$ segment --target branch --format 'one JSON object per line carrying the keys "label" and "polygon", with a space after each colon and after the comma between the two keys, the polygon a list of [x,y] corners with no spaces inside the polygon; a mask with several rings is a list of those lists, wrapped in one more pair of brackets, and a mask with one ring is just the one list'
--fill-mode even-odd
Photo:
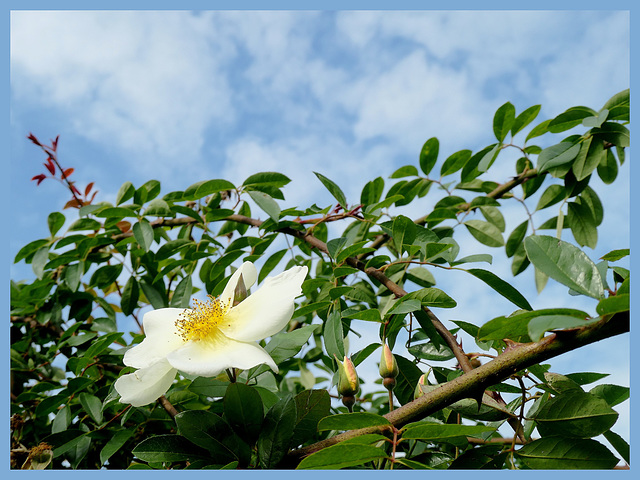
{"label": "branch", "polygon": [[378,426],[348,431],[305,447],[289,452],[288,456],[298,459],[340,442],[366,434],[375,433],[383,433],[420,419],[446,407],[463,398],[474,398],[477,392],[481,392],[491,385],[501,382],[521,370],[567,352],[601,340],[628,332],[630,324],[630,316],[628,311],[619,313],[595,323],[578,329],[555,332],[539,341],[515,346],[507,349],[495,359],[441,386],[411,402],[383,416],[391,422],[392,426]]}

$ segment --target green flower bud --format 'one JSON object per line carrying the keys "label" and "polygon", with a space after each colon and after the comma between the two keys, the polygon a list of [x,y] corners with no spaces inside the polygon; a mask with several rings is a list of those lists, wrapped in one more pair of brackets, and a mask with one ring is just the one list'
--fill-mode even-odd
{"label": "green flower bud", "polygon": [[421,397],[424,393],[421,387],[427,384],[426,375],[424,374],[423,373],[419,379],[414,392],[414,399]]}
{"label": "green flower bud", "polygon": [[398,366],[396,360],[386,342],[383,346],[380,363],[379,370],[380,376],[383,378],[396,378],[399,372]]}
{"label": "green flower bud", "polygon": [[355,395],[359,389],[359,381],[357,373],[351,360],[346,355],[343,362],[338,361],[338,371],[339,375],[338,386],[338,393],[344,397],[351,397]]}

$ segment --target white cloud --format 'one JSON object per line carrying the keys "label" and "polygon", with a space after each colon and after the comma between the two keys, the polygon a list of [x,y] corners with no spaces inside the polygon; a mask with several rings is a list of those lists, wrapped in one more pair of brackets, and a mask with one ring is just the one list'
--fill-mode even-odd
{"label": "white cloud", "polygon": [[234,49],[225,39],[220,39],[213,45],[208,42],[208,18],[180,12],[12,12],[12,89],[18,100],[57,108],[75,132],[109,149],[115,147],[129,153],[139,154],[131,165],[146,168],[160,157],[194,156],[199,153],[207,126],[212,120],[232,121],[234,117],[229,86],[219,66]]}

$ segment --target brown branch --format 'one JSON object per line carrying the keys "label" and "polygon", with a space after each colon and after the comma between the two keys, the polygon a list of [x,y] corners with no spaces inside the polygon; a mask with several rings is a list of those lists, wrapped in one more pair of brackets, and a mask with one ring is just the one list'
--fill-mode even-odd
{"label": "brown branch", "polygon": [[507,349],[493,360],[458,377],[383,416],[393,425],[371,427],[348,431],[288,453],[291,458],[297,460],[322,449],[346,440],[366,434],[377,433],[390,433],[392,428],[398,428],[436,412],[463,398],[473,398],[487,387],[503,381],[520,370],[570,351],[601,340],[628,332],[630,324],[630,316],[628,311],[604,318],[600,321],[582,328],[555,332],[539,341],[515,346]]}
{"label": "brown branch", "polygon": [[157,399],[158,402],[173,419],[177,414],[178,416],[178,412],[173,405],[169,402],[167,398],[163,395]]}

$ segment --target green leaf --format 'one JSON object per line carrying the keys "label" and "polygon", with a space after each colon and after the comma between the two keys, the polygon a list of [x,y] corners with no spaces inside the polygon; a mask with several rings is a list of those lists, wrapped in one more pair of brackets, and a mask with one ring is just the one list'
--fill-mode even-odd
{"label": "green leaf", "polygon": [[[91,358],[96,357],[106,351],[109,347],[109,346],[115,342],[120,342],[123,334],[120,332],[113,332],[105,335],[99,336],[97,340],[93,341],[89,347],[83,355],[87,358]],[[100,405],[100,409],[103,407]]]}
{"label": "green leaf", "polygon": [[320,420],[317,427],[319,431],[328,430],[337,430],[341,431],[357,429],[375,426],[390,426],[391,424],[386,418],[372,413],[360,412],[350,413],[327,416]]}
{"label": "green leaf", "polygon": [[581,246],[587,246],[591,248],[595,248],[598,240],[597,229],[596,223],[591,210],[587,205],[575,202],[568,203],[567,222],[577,243]]}
{"label": "green leaf", "polygon": [[405,296],[406,300],[413,299],[417,299],[421,301],[422,306],[442,308],[453,308],[457,305],[456,301],[440,289],[433,287],[425,288],[412,292]]}
{"label": "green leaf", "polygon": [[598,166],[606,155],[602,141],[596,140],[594,142],[594,137],[590,137],[583,141],[579,152],[572,166],[572,170],[577,180],[580,181],[589,176]]}
{"label": "green leaf", "polygon": [[545,120],[532,129],[525,139],[525,143],[529,141],[530,139],[543,135],[548,132],[548,125],[550,124],[551,120]]}
{"label": "green leaf", "polygon": [[519,114],[515,119],[511,128],[511,132],[512,136],[514,136],[533,121],[537,116],[541,108],[541,105],[535,105],[528,108]]}
{"label": "green leaf", "polygon": [[103,289],[108,287],[115,282],[117,278],[120,274],[122,272],[123,266],[122,264],[116,264],[114,265],[105,265],[96,270],[91,277],[89,284],[92,286],[96,286]]}
{"label": "green leaf", "polygon": [[387,312],[387,316],[396,314],[401,315],[421,309],[422,305],[421,301],[417,299],[407,298],[408,294],[395,303],[391,309]]}
{"label": "green leaf", "polygon": [[[560,394],[571,391],[583,391],[580,385],[574,380],[567,376],[551,372],[544,372],[544,378],[547,384],[555,393]],[[530,412],[529,416],[532,414]]]}
{"label": "green leaf", "polygon": [[525,220],[512,231],[507,240],[505,247],[507,257],[513,257],[516,252],[522,243],[526,235],[527,230],[529,221]]}
{"label": "green leaf", "polygon": [[502,232],[504,232],[506,227],[504,217],[498,208],[488,205],[484,205],[479,207],[480,211],[487,221],[495,226]]}
{"label": "green leaf", "polygon": [[414,400],[414,392],[419,379],[423,372],[411,361],[399,355],[394,354],[394,358],[395,358],[399,368],[399,373],[396,379],[396,385],[393,392],[402,406]]}
{"label": "green leaf", "polygon": [[601,257],[602,260],[606,260],[612,262],[617,261],[629,255],[630,255],[630,249],[618,249],[610,252]]}
{"label": "green leaf", "polygon": [[577,439],[555,436],[557,437],[545,437],[527,444],[514,452],[528,468],[549,470],[560,469],[611,469],[618,463],[618,459],[605,447],[597,441],[589,439]]}
{"label": "green leaf", "polygon": [[135,188],[131,182],[127,181],[122,185],[117,193],[115,205],[117,206],[132,198],[135,192]]}
{"label": "green leaf", "polygon": [[209,397],[215,398],[224,397],[226,390],[230,383],[227,381],[217,380],[213,378],[202,377],[198,377],[192,381],[188,388],[192,392]]}
{"label": "green leaf", "polygon": [[185,275],[182,279],[178,284],[175,289],[170,303],[171,307],[178,308],[188,308],[189,306],[193,288],[192,282],[191,275]]}
{"label": "green leaf", "polygon": [[531,312],[517,313],[508,317],[504,316],[497,317],[483,324],[478,331],[477,336],[477,340],[483,341],[492,340],[501,340],[507,338],[517,342],[530,342],[531,340],[528,334],[528,325],[531,320],[536,317],[548,315],[565,315],[574,317],[583,321],[588,317],[587,313],[579,310],[561,308],[557,309],[548,309],[536,310]]}
{"label": "green leaf", "polygon": [[[376,251],[376,248],[365,248],[365,245],[369,243],[369,241],[361,241],[347,247],[338,254],[336,258],[336,262],[340,263],[344,262],[347,258],[367,252]],[[356,269],[352,269],[356,272],[359,271]],[[335,276],[335,269],[334,274]]]}
{"label": "green leaf", "polygon": [[418,176],[419,173],[416,167],[412,165],[406,165],[397,169],[389,178],[401,178],[411,176]]}
{"label": "green leaf", "polygon": [[480,220],[467,220],[464,224],[473,237],[481,243],[491,247],[499,247],[504,245],[504,240],[500,231],[496,226],[488,222]]}
{"label": "green leaf", "polygon": [[100,425],[103,421],[102,408],[102,401],[94,395],[89,394],[85,392],[79,393],[79,399],[81,404],[83,408],[89,415],[96,424]]}
{"label": "green leaf", "polygon": [[143,251],[148,252],[152,243],[154,239],[154,229],[146,219],[143,219],[133,225],[133,232],[135,240]]}
{"label": "green leaf", "polygon": [[209,460],[211,458],[207,451],[194,445],[183,437],[179,435],[167,434],[163,435],[158,435],[147,438],[140,443],[132,450],[132,454],[136,456],[140,460],[152,463],[171,462],[183,461],[187,460],[191,461],[201,459]]}
{"label": "green leaf", "polygon": [[[46,239],[41,239],[29,243],[20,249],[16,255],[14,259],[14,263],[18,263],[21,259],[27,259],[31,256],[41,247],[49,243]],[[59,240],[58,244],[58,248],[61,248]],[[82,236],[76,235],[76,237],[85,238]]]}
{"label": "green leaf", "polygon": [[273,270],[280,262],[286,253],[287,253],[288,249],[283,249],[272,254],[264,263],[260,271],[258,278],[259,285]]}
{"label": "green leaf", "polygon": [[292,316],[294,318],[305,316],[309,314],[317,311],[322,310],[329,306],[332,302],[327,300],[327,301],[316,302],[314,303],[302,306],[295,310]]}
{"label": "green leaf", "polygon": [[170,217],[174,216],[167,202],[158,198],[151,201],[147,206],[144,212],[145,216]]}
{"label": "green leaf", "polygon": [[383,449],[368,445],[364,445],[352,443],[338,443],[314,453],[304,458],[297,467],[297,469],[341,469],[360,465],[381,458],[386,458],[387,455]]}
{"label": "green leaf", "polygon": [[330,413],[331,399],[327,390],[304,390],[294,397],[297,415],[294,433],[291,442],[291,446],[297,446],[301,444],[306,440],[312,438],[316,435],[318,422]]}
{"label": "green leaf", "polygon": [[313,172],[316,176],[323,184],[332,195],[345,210],[347,209],[346,197],[338,185],[331,180],[319,173]]}
{"label": "green leaf", "polygon": [[449,175],[461,169],[468,162],[471,157],[472,153],[470,150],[461,150],[450,155],[444,162],[441,168],[440,173],[441,177]]}
{"label": "green leaf", "polygon": [[83,266],[80,262],[75,264],[71,264],[66,266],[64,270],[64,274],[63,278],[65,283],[69,289],[73,292],[77,291],[78,289],[83,272]]}
{"label": "green leaf", "polygon": [[44,270],[49,258],[49,245],[45,245],[37,250],[34,255],[31,262],[33,271],[38,279],[42,279],[44,275]]}
{"label": "green leaf", "polygon": [[486,283],[498,293],[519,307],[526,310],[534,310],[524,296],[514,287],[509,283],[501,279],[501,278],[489,271],[481,269],[468,269],[467,272]]}
{"label": "green leaf", "polygon": [[127,281],[123,290],[121,300],[121,308],[124,315],[131,315],[131,314],[137,306],[137,304],[139,297],[139,288],[138,283],[135,277],[131,276]]}
{"label": "green leaf", "polygon": [[426,141],[421,150],[419,157],[419,164],[421,169],[425,175],[429,175],[430,171],[432,170],[436,163],[439,150],[439,142],[436,137],[432,137]]}
{"label": "green leaf", "polygon": [[262,468],[271,469],[276,468],[279,463],[287,453],[293,436],[297,418],[296,403],[293,397],[287,396],[271,407],[265,417],[260,436],[257,443],[259,463]]}
{"label": "green leaf", "polygon": [[407,280],[411,281],[422,287],[430,287],[436,284],[435,278],[431,272],[427,269],[423,267],[415,267],[407,271]]}
{"label": "green leaf", "polygon": [[494,432],[496,428],[482,425],[462,425],[448,424],[425,423],[408,425],[402,433],[402,439],[414,439],[427,440],[437,442],[445,441],[457,437],[478,437],[490,432]]}
{"label": "green leaf", "polygon": [[599,164],[597,167],[597,171],[598,175],[605,184],[612,184],[616,180],[618,173],[618,165],[614,155],[610,149],[606,150],[606,154],[602,156]]}
{"label": "green leaf", "polygon": [[[484,154],[480,160],[477,166],[477,170],[480,172],[484,172],[488,170],[494,162],[497,157],[500,150],[501,144],[495,144],[488,152]],[[460,188],[460,186],[457,187]]]}
{"label": "green leaf", "polygon": [[609,374],[596,373],[592,372],[580,372],[576,373],[572,373],[565,375],[569,378],[573,380],[580,385],[584,385],[592,383],[607,377]]}
{"label": "green leaf", "polygon": [[100,463],[103,464],[107,462],[111,457],[121,449],[124,445],[134,434],[134,430],[124,429],[115,432],[109,440],[104,446],[100,452]]}
{"label": "green leaf", "polygon": [[88,218],[80,218],[71,224],[67,231],[97,231],[103,226],[100,222],[94,219]]}
{"label": "green leaf", "polygon": [[500,446],[490,445],[485,445],[467,450],[460,455],[456,457],[449,467],[449,470],[499,470],[503,469],[506,460],[509,453],[508,451],[501,452]]}
{"label": "green leaf", "polygon": [[259,172],[248,177],[243,183],[244,186],[259,185],[269,185],[278,188],[280,188],[288,184],[291,180],[285,175],[281,173],[277,172]]}
{"label": "green leaf", "polygon": [[140,281],[140,285],[145,296],[154,309],[166,308],[166,301],[163,295],[151,284],[144,280]]}
{"label": "green leaf", "polygon": [[129,208],[123,207],[107,207],[96,212],[96,217],[107,218],[116,218],[137,217],[137,213],[133,210]]}
{"label": "green leaf", "polygon": [[620,435],[610,430],[603,434],[604,436],[614,448],[620,455],[627,464],[630,464],[630,446]]}
{"label": "green leaf", "polygon": [[591,320],[587,320],[567,315],[542,315],[534,318],[528,323],[528,334],[532,341],[537,341],[541,339],[546,331],[576,328],[584,327],[601,319],[597,317]]}
{"label": "green leaf", "polygon": [[364,205],[370,205],[379,202],[384,189],[384,181],[381,177],[377,177],[377,178],[366,183],[361,193],[360,203]]}
{"label": "green leaf", "polygon": [[558,435],[575,438],[591,438],[606,432],[614,425],[618,417],[618,413],[610,407],[605,400],[589,393],[572,390],[555,397],[546,402],[538,412],[535,417],[538,430],[543,437]]}
{"label": "green leaf", "polygon": [[327,320],[324,325],[323,336],[325,349],[330,358],[334,358],[335,355],[341,362],[345,355],[344,336],[342,322],[340,312],[334,310],[327,318]]}
{"label": "green leaf", "polygon": [[450,348],[445,345],[439,345],[437,346],[430,342],[426,343],[420,344],[415,344],[408,347],[408,352],[416,358],[429,361],[445,361],[453,358],[454,355]]}
{"label": "green leaf", "polygon": [[307,325],[288,333],[282,332],[272,336],[265,349],[273,359],[276,365],[296,355],[307,342],[312,334],[318,327],[318,325]]}
{"label": "green leaf", "polygon": [[582,124],[583,119],[597,114],[595,111],[587,107],[577,106],[579,107],[572,107],[556,117],[548,124],[548,131],[552,133],[559,133],[565,131]]}
{"label": "green leaf", "polygon": [[494,116],[493,123],[493,131],[498,141],[502,143],[513,126],[515,119],[515,107],[509,102],[507,102],[500,107],[499,107]]}
{"label": "green leaf", "polygon": [[629,399],[630,397],[630,389],[626,387],[608,384],[600,384],[591,389],[589,393],[605,400],[610,407],[617,405]]}
{"label": "green leaf", "polygon": [[58,232],[65,222],[65,217],[62,213],[58,212],[51,212],[48,217],[48,227],[52,237]]}
{"label": "green leaf", "polygon": [[236,382],[231,384],[227,387],[224,399],[224,414],[228,423],[239,436],[251,445],[258,437],[260,432],[263,419],[263,406],[261,398],[258,392],[253,387],[240,383]]}
{"label": "green leaf", "polygon": [[543,173],[553,168],[570,162],[574,160],[578,154],[581,148],[580,144],[572,144],[568,142],[561,142],[561,143],[545,148],[539,155],[537,161],[537,169],[539,173]]}
{"label": "green leaf", "polygon": [[599,128],[592,128],[591,133],[603,141],[612,143],[618,147],[630,147],[630,132],[626,127],[617,123],[610,122],[606,122]]}
{"label": "green leaf", "polygon": [[630,310],[630,294],[619,294],[617,295],[608,297],[608,298],[601,299],[596,308],[597,313],[602,316]]}
{"label": "green leaf", "polygon": [[274,199],[270,196],[263,192],[259,191],[255,191],[251,190],[253,191],[248,191],[248,193],[255,203],[266,213],[267,213],[272,220],[277,223],[279,220],[281,210],[280,207]]}
{"label": "green leaf", "polygon": [[565,189],[562,185],[556,184],[552,184],[543,192],[540,198],[536,207],[536,211],[538,211],[555,204],[562,200],[566,197],[566,193]]}
{"label": "green leaf", "polygon": [[189,200],[196,200],[210,195],[217,192],[231,190],[235,190],[235,186],[230,182],[226,180],[218,179],[212,179],[203,182],[199,184],[195,191],[196,192],[191,193],[188,188],[185,192],[185,197],[189,192]]}
{"label": "green leaf", "polygon": [[612,96],[605,104],[602,108],[609,110],[609,114],[608,119],[613,120],[618,120],[629,121],[630,97],[630,89],[626,89]]}
{"label": "green leaf", "polygon": [[524,244],[528,257],[535,267],[558,282],[581,294],[598,299],[602,297],[604,288],[600,274],[596,266],[583,251],[573,245],[549,236],[531,235],[525,239]]}
{"label": "green leaf", "polygon": [[342,249],[347,242],[347,237],[340,237],[327,241],[327,249],[329,254],[332,258],[336,259],[338,254]]}
{"label": "green leaf", "polygon": [[[208,452],[207,458],[221,458],[225,461],[235,460],[239,458],[238,452],[239,440],[233,433],[228,423],[218,415],[204,410],[188,410],[175,415],[175,421],[181,436],[179,438],[186,447],[190,445],[197,451]],[[143,444],[141,444],[132,452],[138,456],[135,452]],[[184,452],[184,447],[178,447],[180,452]],[[149,461],[168,461],[166,460],[145,460]],[[149,439],[158,438],[164,436],[156,436]],[[176,441],[174,438],[169,441]]]}

